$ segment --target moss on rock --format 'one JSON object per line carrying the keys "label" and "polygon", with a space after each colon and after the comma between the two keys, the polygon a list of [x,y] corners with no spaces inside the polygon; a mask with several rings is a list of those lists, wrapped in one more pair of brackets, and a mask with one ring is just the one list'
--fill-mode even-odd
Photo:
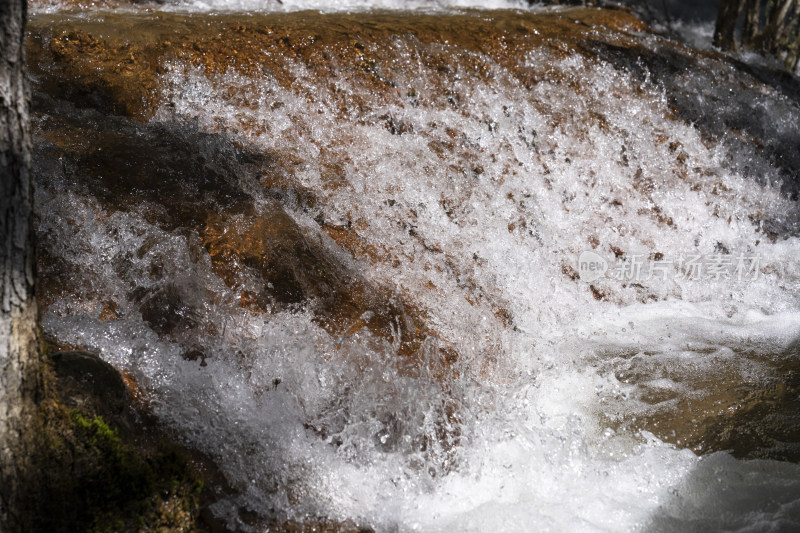
{"label": "moss on rock", "polygon": [[[41,424],[41,447],[36,458],[38,477],[30,481],[31,509],[35,517],[35,530],[51,532],[197,531],[198,503],[203,481],[192,465],[187,452],[142,423],[128,404],[121,410],[118,403],[97,401],[104,393],[126,393],[114,386],[99,387],[92,377],[102,367],[103,373],[117,372],[98,358],[81,352],[69,352],[52,355],[45,371],[46,394],[40,408]],[[74,364],[84,369],[81,380],[75,380]],[[93,365],[95,372],[84,370]],[[90,365],[88,357],[96,360]]]}

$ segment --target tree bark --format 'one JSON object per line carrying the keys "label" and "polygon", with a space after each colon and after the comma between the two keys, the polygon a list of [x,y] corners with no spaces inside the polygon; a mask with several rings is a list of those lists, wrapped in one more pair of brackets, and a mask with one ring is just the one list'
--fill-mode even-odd
{"label": "tree bark", "polygon": [[756,42],[760,39],[761,21],[761,0],[747,0],[745,11],[745,24],[742,33],[742,43],[745,48],[752,49],[756,47]]}
{"label": "tree bark", "polygon": [[30,467],[36,439],[37,404],[41,390],[41,360],[38,330],[38,312],[34,293],[35,269],[32,221],[31,146],[28,129],[28,91],[24,61],[24,31],[26,12],[25,0],[0,0],[0,522],[0,530],[4,532],[25,531],[28,517],[24,511],[24,488],[33,473]]}
{"label": "tree bark", "polygon": [[793,16],[793,24],[794,26],[789,41],[788,53],[786,63],[787,68],[794,74],[797,74],[798,65],[800,62],[800,5],[798,5]]}
{"label": "tree bark", "polygon": [[735,32],[739,16],[744,6],[745,0],[721,0],[717,18],[713,40],[714,45],[726,51],[735,51],[736,47]]}
{"label": "tree bark", "polygon": [[777,56],[781,50],[782,39],[787,21],[787,17],[794,7],[795,0],[776,0],[775,6],[770,12],[764,31],[764,39],[761,45],[765,51]]}

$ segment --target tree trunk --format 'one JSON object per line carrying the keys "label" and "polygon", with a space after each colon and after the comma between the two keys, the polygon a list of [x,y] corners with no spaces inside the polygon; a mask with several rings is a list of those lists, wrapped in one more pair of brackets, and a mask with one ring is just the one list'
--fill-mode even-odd
{"label": "tree trunk", "polygon": [[760,39],[761,21],[761,0],[748,0],[745,9],[745,24],[742,33],[742,43],[745,48],[752,49],[756,47],[757,40]]}
{"label": "tree trunk", "polygon": [[38,313],[34,293],[35,269],[32,224],[31,146],[28,129],[28,90],[24,66],[24,29],[26,13],[25,0],[0,0],[0,124],[0,530],[8,532],[25,531],[28,517],[22,510],[25,504],[24,491],[25,484],[32,474],[30,466],[36,440],[37,403],[41,392],[41,360],[37,325]]}
{"label": "tree trunk", "polygon": [[717,18],[713,40],[714,45],[726,51],[735,51],[736,47],[735,32],[739,16],[744,6],[745,0],[721,0]]}
{"label": "tree trunk", "polygon": [[786,63],[787,68],[794,74],[797,74],[798,65],[800,62],[800,7],[799,5],[793,17],[793,21],[794,27],[791,35],[789,39],[788,53]]}
{"label": "tree trunk", "polygon": [[778,0],[773,8],[770,12],[764,31],[764,39],[762,44],[763,50],[777,56],[780,53],[783,34],[784,34],[788,16],[794,7],[795,0]]}

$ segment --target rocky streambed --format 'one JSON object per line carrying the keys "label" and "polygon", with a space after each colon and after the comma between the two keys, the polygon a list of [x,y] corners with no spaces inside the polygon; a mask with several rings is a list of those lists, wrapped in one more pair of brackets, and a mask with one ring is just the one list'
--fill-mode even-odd
{"label": "rocky streambed", "polygon": [[[240,530],[467,530],[700,528],[794,527],[800,523],[798,449],[798,295],[797,180],[800,169],[800,90],[794,77],[665,40],[625,11],[590,9],[346,13],[176,12],[152,7],[36,13],[30,18],[28,51],[33,97],[40,291],[45,333],[55,346],[92,350],[123,373],[145,412],[213,470],[204,490],[201,527]],[[608,261],[609,274],[588,281],[577,258],[589,249]],[[695,255],[706,270],[690,270],[685,261]]]}

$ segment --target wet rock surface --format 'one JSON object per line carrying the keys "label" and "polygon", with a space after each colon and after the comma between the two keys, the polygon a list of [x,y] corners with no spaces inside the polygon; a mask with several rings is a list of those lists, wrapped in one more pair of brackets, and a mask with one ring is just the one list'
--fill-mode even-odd
{"label": "wet rock surface", "polygon": [[95,355],[78,351],[56,352],[50,356],[55,372],[59,380],[59,392],[63,401],[71,405],[85,407],[87,402],[97,402],[90,407],[92,411],[105,416],[120,416],[130,403],[130,398],[123,379],[116,369]]}
{"label": "wet rock surface", "polygon": [[[306,98],[320,97],[296,85],[291,63],[300,61],[312,76],[329,79],[332,85],[339,78],[370,88],[374,96],[386,99],[404,98],[393,83],[391,41],[399,36],[423,46],[442,42],[457,50],[471,76],[490,76],[488,68],[472,54],[484,54],[504,65],[514,64],[526,48],[545,47],[560,55],[576,52],[593,55],[588,46],[597,40],[625,48],[635,46],[629,32],[643,31],[645,26],[628,13],[595,9],[576,9],[564,14],[542,15],[500,11],[488,17],[479,12],[459,15],[389,14],[354,15],[334,14],[312,19],[306,13],[235,15],[189,15],[165,13],[105,13],[102,21],[66,14],[38,15],[29,22],[29,61],[34,79],[43,92],[68,98],[81,106],[138,118],[148,118],[158,109],[158,75],[167,70],[169,62],[182,61],[198,66],[209,74],[235,70],[245,75],[266,71],[273,73],[284,87],[301,91]],[[445,51],[425,53],[422,59],[445,76],[453,74],[453,57]],[[367,102],[341,100],[344,113],[347,106],[371,105]]]}
{"label": "wet rock surface", "polygon": [[[251,15],[241,19],[231,15],[109,14],[101,21],[65,16],[38,15],[31,23],[29,52],[35,83],[39,166],[60,164],[67,179],[105,204],[105,209],[145,209],[150,220],[167,231],[195,231],[210,256],[215,272],[231,287],[243,285],[242,270],[254,270],[264,283],[259,291],[241,290],[240,305],[264,313],[288,305],[310,305],[327,329],[337,335],[350,334],[364,327],[389,343],[396,320],[408,327],[400,354],[412,356],[430,332],[421,316],[402,303],[392,304],[392,293],[359,280],[359,273],[318,243],[321,235],[299,227],[280,202],[310,207],[320,200],[314,191],[299,189],[291,174],[298,161],[289,154],[251,152],[225,137],[159,123],[148,125],[114,115],[141,120],[150,117],[159,106],[159,76],[171,60],[200,66],[206,73],[270,71],[283,86],[311,99],[320,97],[297,86],[289,62],[301,62],[312,76],[332,81],[344,77],[377,100],[405,98],[393,85],[392,51],[386,45],[399,35],[422,44],[445,42],[464,54],[459,58],[428,52],[420,58],[445,76],[460,62],[470,76],[490,77],[490,69],[468,54],[480,53],[512,68],[522,51],[543,46],[557,54],[579,53],[618,63],[620,68],[640,68],[644,50],[628,33],[646,31],[643,25],[627,13],[588,9],[550,15],[511,14],[475,15],[330,15],[310,23],[304,14]],[[732,432],[715,422],[695,425],[706,430],[672,437],[676,423],[655,418],[647,427],[668,440],[705,452],[736,447],[737,435],[745,457],[768,445],[740,435],[751,432],[746,422]],[[197,327],[190,308],[173,286],[151,292],[141,289],[135,298],[146,322],[162,336]],[[748,404],[731,416],[737,420],[748,413],[762,425],[769,425],[764,406],[793,402],[793,394],[751,390],[745,385],[735,401]],[[661,50],[643,56],[648,69],[667,79],[705,57]],[[382,254],[361,244],[354,229],[321,222],[320,230],[363,261],[380,260]],[[44,259],[45,302],[56,289],[47,280],[59,280],[58,265]],[[665,416],[679,420],[695,416],[696,405],[687,399],[684,406]],[[255,206],[251,190],[265,186],[274,200]],[[714,117],[709,132],[716,135],[736,126]],[[353,101],[350,93],[341,110],[374,105],[374,101]],[[387,116],[387,127],[400,136],[406,126]],[[540,83],[529,72],[516,70],[525,85]],[[691,108],[675,110],[692,120],[702,118]],[[336,162],[331,162],[332,187],[336,187]],[[163,266],[153,264],[154,277]],[[735,380],[724,386],[737,388]]]}
{"label": "wet rock surface", "polygon": [[728,450],[736,458],[800,462],[800,423],[799,414],[800,389],[798,359],[795,350],[772,354],[739,352],[735,361],[724,351],[709,350],[706,363],[719,368],[709,375],[704,371],[700,376],[692,364],[684,367],[669,365],[658,354],[642,353],[631,355],[614,373],[621,383],[636,386],[636,393],[622,401],[611,401],[606,411],[610,425],[618,431],[635,432],[645,430],[676,446],[689,448],[699,455]]}
{"label": "wet rock surface", "polygon": [[[376,222],[335,206],[335,191],[352,187],[346,172],[354,163],[329,146],[309,155],[285,149],[258,149],[246,140],[267,133],[263,123],[240,115],[237,128],[209,127],[175,114],[168,77],[176,69],[195,69],[240,109],[282,109],[283,101],[251,98],[246,81],[267,73],[279,89],[310,104],[323,103],[353,122],[376,124],[395,138],[409,137],[419,125],[383,109],[391,104],[419,106],[421,95],[401,83],[408,54],[423,67],[440,105],[455,115],[467,113],[469,94],[458,85],[463,78],[491,85],[500,65],[524,91],[545,84],[564,84],[580,94],[590,83],[541,64],[522,66],[520,58],[532,51],[553,62],[574,57],[623,70],[644,83],[653,75],[664,89],[673,119],[694,122],[708,139],[753,148],[782,169],[784,193],[795,193],[797,129],[780,130],[767,145],[757,142],[767,129],[767,111],[758,111],[756,122],[742,122],[742,106],[768,81],[796,100],[796,86],[758,71],[745,81],[723,78],[733,63],[714,54],[691,51],[651,35],[639,21],[624,12],[577,9],[547,14],[508,12],[435,15],[357,14],[185,15],[163,12],[104,13],[103,18],[38,14],[29,22],[29,60],[33,79],[36,171],[51,198],[65,191],[90,200],[90,215],[61,222],[72,227],[95,224],[112,240],[129,238],[137,246],[111,250],[94,265],[81,264],[45,223],[40,230],[40,301],[55,314],[80,310],[101,322],[144,323],[150,332],[137,332],[142,344],[170,343],[181,358],[213,376],[224,365],[236,366],[244,377],[236,386],[251,387],[257,399],[288,394],[292,385],[285,367],[259,377],[258,331],[227,346],[233,325],[208,310],[226,309],[240,319],[306,314],[334,340],[329,347],[317,338],[326,362],[346,361],[360,376],[343,386],[343,396],[303,407],[304,429],[335,450],[348,450],[346,426],[362,419],[367,440],[380,452],[412,455],[411,468],[440,477],[455,469],[465,413],[460,407],[467,388],[457,380],[469,371],[491,376],[505,332],[517,331],[518,321],[503,291],[473,275],[488,260],[473,252],[469,268],[417,230],[423,207],[399,204],[392,194],[380,199],[385,208],[405,213],[403,239],[417,247],[417,255],[398,253],[398,242],[368,240],[366,230]],[[737,457],[799,461],[797,350],[769,355],[757,350],[739,355],[738,365],[718,372],[698,372],[640,353],[602,354],[597,366],[637,392],[605,403],[599,417],[619,434],[640,435],[644,430],[677,447],[704,454],[725,450]],[[479,324],[461,324],[464,329],[487,331],[480,346],[456,338],[414,291],[380,282],[369,270],[396,267],[402,262],[426,263],[431,256],[441,259],[430,267],[454,278],[470,309],[486,309]],[[286,517],[241,505],[221,518],[206,507],[203,511],[209,530],[243,530],[268,526],[287,531],[366,531],[355,523]],[[463,133],[444,124],[445,136],[419,135],[437,163],[478,183],[489,175]],[[120,407],[118,376],[90,356],[71,351],[56,358],[56,370],[82,387],[96,387],[106,409]],[[709,116],[693,102],[698,93],[676,78],[700,64],[713,66],[723,82],[746,96],[720,116]],[[658,206],[659,179],[637,170],[630,189],[608,203],[620,209],[635,196],[648,205],[638,211],[668,233],[680,224]],[[679,184],[704,170],[687,166],[689,148],[663,134],[656,141],[672,154],[668,178]],[[215,465],[219,457],[203,458],[217,495],[248,491],[255,480],[229,479]],[[284,483],[289,503],[304,501],[303,484],[287,474],[287,480],[258,480],[263,493],[284,495],[275,485]],[[474,199],[464,192],[436,200],[454,226],[464,224],[463,206]],[[795,213],[778,222],[756,219],[771,242],[796,235]],[[502,224],[509,232],[545,242],[525,213]],[[366,414],[348,406],[361,377],[375,410]],[[538,156],[545,175],[551,172],[536,132],[519,129],[518,136]],[[711,174],[691,190],[706,190],[711,203],[730,191]],[[146,404],[156,386],[136,374],[125,379]],[[584,121],[603,132],[614,131],[606,116],[589,109]],[[432,390],[436,409],[424,412],[413,394],[420,389]],[[557,129],[572,118],[539,107]],[[321,187],[314,189],[302,178],[310,166],[319,172]],[[516,191],[505,197],[523,208],[533,195]],[[609,302],[608,289],[591,288],[597,302]],[[560,272],[577,284],[577,271],[565,263]],[[97,272],[119,281],[111,293]],[[446,290],[427,281],[423,290],[435,295]],[[314,134],[302,123],[296,126],[298,136]],[[641,301],[658,300],[639,286]],[[147,230],[134,228],[131,220],[149,223]],[[264,442],[268,437],[247,435],[249,442]],[[507,165],[497,182],[516,171]],[[749,161],[733,161],[730,168],[743,168]],[[628,167],[626,150],[618,157]],[[485,128],[498,127],[486,117]],[[626,251],[611,247],[618,258]]]}
{"label": "wet rock surface", "polygon": [[[407,331],[400,354],[412,357],[429,332],[422,318],[385,288],[370,286],[352,265],[322,244],[319,230],[300,228],[278,200],[269,197],[256,205],[253,194],[260,189],[260,175],[279,176],[270,182],[269,195],[297,204],[290,180],[280,180],[280,164],[273,155],[247,152],[220,134],[203,133],[183,124],[145,124],[120,117],[103,115],[94,110],[76,110],[68,103],[51,101],[37,116],[37,163],[39,173],[55,172],[77,191],[89,193],[109,214],[129,210],[143,212],[147,220],[165,231],[187,234],[197,254],[209,254],[215,273],[231,287],[241,287],[247,272],[263,280],[254,290],[241,289],[241,306],[263,312],[301,303],[315,310],[322,325],[338,336],[365,327],[379,338],[391,339],[391,325],[400,320]],[[174,285],[160,285],[151,289],[132,286],[129,296],[138,303],[143,317],[158,334],[167,335],[197,327],[192,304]],[[69,265],[52,257],[46,248],[41,252],[42,286],[39,298],[47,304],[69,284]],[[149,273],[154,282],[163,279],[167,267],[162,259],[151,264]],[[139,259],[158,246],[158,240],[149,240],[135,252]],[[121,257],[113,267],[124,275],[127,262]],[[72,290],[92,294],[89,287],[72,285]],[[305,202],[313,202],[313,196],[307,192]],[[202,293],[199,285],[190,290]],[[105,316],[115,316],[110,309]]]}
{"label": "wet rock surface", "polygon": [[79,351],[51,353],[45,368],[45,392],[40,404],[40,447],[33,456],[38,471],[27,483],[29,511],[35,518],[32,522],[35,531],[62,532],[91,530],[95,531],[194,530],[198,527],[199,497],[203,482],[187,451],[173,440],[172,436],[146,422],[135,409],[123,378],[114,368],[93,354]]}

